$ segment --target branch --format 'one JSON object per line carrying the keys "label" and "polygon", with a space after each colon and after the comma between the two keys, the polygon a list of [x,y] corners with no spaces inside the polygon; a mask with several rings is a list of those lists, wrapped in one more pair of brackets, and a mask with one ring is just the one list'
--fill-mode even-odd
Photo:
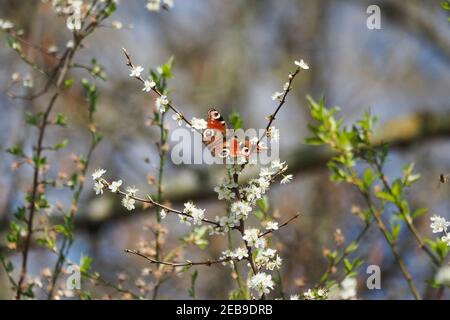
{"label": "branch", "polygon": [[[180,119],[184,121],[187,125],[195,130],[201,134],[201,132],[194,128],[189,120],[184,117],[183,113],[179,111],[177,107],[175,107],[173,103],[169,101],[170,102],[166,105],[173,111],[180,116]],[[125,48],[122,48],[123,51],[126,59],[126,65],[131,68],[135,67],[128,52]],[[160,97],[163,95],[160,91],[158,91],[156,87],[153,87],[152,90],[154,92]],[[144,77],[140,76],[134,77],[142,83],[145,83]]]}
{"label": "branch", "polygon": [[274,229],[268,230],[260,234],[259,237],[260,238],[272,233],[280,229],[285,226],[286,226],[292,221],[300,216],[300,213],[297,213],[297,214],[291,217],[279,226],[277,230],[272,230]]}
{"label": "branch", "polygon": [[145,259],[151,263],[154,264],[165,265],[175,267],[187,267],[199,265],[203,265],[210,266],[214,264],[218,264],[231,261],[240,261],[239,259],[230,257],[213,260],[208,260],[204,261],[194,262],[188,260],[185,262],[176,262],[160,261],[149,257],[135,250],[125,249],[124,252],[139,256]]}
{"label": "branch", "polygon": [[[175,213],[181,215],[191,218],[194,218],[189,214],[184,212],[167,206],[162,204],[155,201],[148,195],[148,199],[145,199],[131,195],[118,189],[116,193],[124,196],[128,196],[130,198],[142,203],[146,203],[154,205],[169,212]],[[221,228],[220,224],[217,222],[204,218],[200,220],[206,223],[214,225],[217,227]],[[109,187],[109,183],[104,179],[102,179],[99,181],[105,185],[103,186]]]}

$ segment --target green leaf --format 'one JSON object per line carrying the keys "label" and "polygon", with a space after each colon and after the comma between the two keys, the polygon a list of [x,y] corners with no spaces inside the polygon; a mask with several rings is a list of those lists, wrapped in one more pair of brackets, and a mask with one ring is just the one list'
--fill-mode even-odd
{"label": "green leaf", "polygon": [[66,79],[64,82],[65,89],[66,88],[70,88],[74,83],[74,79]]}
{"label": "green leaf", "polygon": [[91,266],[93,259],[90,257],[86,255],[82,255],[80,259],[80,270],[81,274],[87,274],[91,268]]}
{"label": "green leaf", "polygon": [[34,126],[36,126],[40,125],[41,121],[41,120],[43,117],[43,113],[41,112],[34,114],[31,112],[27,111],[25,114],[25,120],[27,124]]}
{"label": "green leaf", "polygon": [[344,258],[344,263],[346,272],[348,272],[352,271],[353,267],[352,263],[346,258],[345,260]]}
{"label": "green leaf", "polygon": [[429,211],[428,208],[420,208],[416,210],[411,214],[411,217],[414,219],[419,217],[425,214]]}
{"label": "green leaf", "polygon": [[7,149],[6,152],[7,152],[15,156],[22,157],[26,156],[25,155],[23,151],[22,147],[17,144],[16,144]]}
{"label": "green leaf", "polygon": [[383,200],[395,203],[395,199],[394,196],[387,192],[383,191],[379,191],[375,193],[375,196],[380,199]]}
{"label": "green leaf", "polygon": [[267,197],[268,196],[263,196],[262,198],[258,199],[256,203],[260,210],[264,212],[267,212],[269,209],[269,201]]}
{"label": "green leaf", "polygon": [[345,250],[345,254],[349,254],[357,250],[358,248],[358,243],[356,241],[352,241],[346,248]]}
{"label": "green leaf", "polygon": [[234,130],[237,130],[243,128],[243,120],[239,113],[237,111],[233,111],[229,116],[229,121]]}
{"label": "green leaf", "polygon": [[67,125],[67,121],[66,117],[63,113],[59,113],[56,115],[55,124],[61,126],[65,126]]}
{"label": "green leaf", "polygon": [[195,285],[198,276],[198,272],[196,269],[191,275],[191,284],[189,290],[188,288],[188,293],[190,297],[194,299],[196,298]]}
{"label": "green leaf", "polygon": [[59,144],[54,145],[53,149],[56,151],[61,149],[67,147],[67,146],[69,142],[69,140],[67,139],[65,139],[58,143]]}

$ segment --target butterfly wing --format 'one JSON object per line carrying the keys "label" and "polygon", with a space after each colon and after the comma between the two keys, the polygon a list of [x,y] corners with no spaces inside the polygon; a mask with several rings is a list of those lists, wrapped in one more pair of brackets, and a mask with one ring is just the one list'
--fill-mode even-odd
{"label": "butterfly wing", "polygon": [[225,157],[228,155],[226,150],[226,134],[227,126],[225,121],[221,115],[216,109],[213,108],[208,111],[207,126],[203,133],[203,141],[207,147],[214,156],[218,156]]}

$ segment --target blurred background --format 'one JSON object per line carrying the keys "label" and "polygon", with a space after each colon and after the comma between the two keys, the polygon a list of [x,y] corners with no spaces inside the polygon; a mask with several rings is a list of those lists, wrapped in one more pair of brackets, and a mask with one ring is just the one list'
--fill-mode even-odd
{"label": "blurred background", "polygon": [[[450,173],[450,23],[438,0],[376,1],[381,9],[381,30],[368,30],[366,8],[374,1],[354,0],[246,0],[175,0],[175,7],[169,11],[149,12],[143,0],[123,1],[108,22],[121,21],[123,29],[102,28],[85,41],[85,48],[78,52],[74,62],[87,63],[94,57],[104,66],[109,81],[96,80],[100,94],[96,121],[98,129],[104,133],[104,139],[94,153],[90,172],[96,168],[107,168],[109,179],[121,179],[147,193],[155,192],[145,177],[157,174],[158,156],[154,144],[160,133],[146,124],[155,103],[128,74],[120,48],[126,47],[136,63],[147,68],[163,64],[172,55],[175,59],[172,99],[187,117],[206,117],[207,108],[215,106],[224,116],[235,110],[243,116],[245,128],[264,128],[266,123],[265,117],[277,107],[270,95],[280,89],[294,66],[293,61],[301,58],[309,63],[310,69],[299,76],[275,123],[280,128],[282,160],[286,160],[294,177],[293,184],[273,187],[269,196],[272,208],[283,221],[297,212],[302,212],[302,217],[275,235],[284,262],[282,267],[283,287],[287,294],[299,293],[317,283],[328,264],[322,253],[324,248],[335,249],[334,232],[340,227],[347,241],[351,241],[364,227],[358,218],[351,213],[352,207],[364,203],[352,187],[330,183],[322,150],[304,145],[309,118],[305,96],[325,96],[328,106],[341,106],[341,114],[349,123],[369,110],[379,118],[375,135],[393,145],[385,170],[391,178],[398,177],[404,164],[413,161],[422,177],[409,193],[412,209],[426,207],[431,210],[416,223],[423,236],[431,236],[428,214],[438,214],[450,219],[450,185],[438,186],[439,173]],[[101,272],[105,278],[115,281],[118,273],[127,272],[130,289],[146,264],[142,259],[124,254],[123,248],[136,248],[138,241],[151,241],[153,236],[142,227],[148,220],[154,219],[154,209],[127,211],[112,196],[95,197],[91,179],[87,179],[76,221],[76,240],[69,258],[78,262],[82,253],[94,257],[93,269]],[[33,72],[4,44],[0,49],[0,149],[5,149],[19,142],[30,149],[36,139],[36,130],[25,125],[24,116],[26,110],[41,111],[48,96],[30,102],[9,98],[8,93],[22,90],[10,86],[12,73],[31,74],[37,84],[41,76]],[[410,299],[411,295],[379,230],[374,225],[368,232],[358,253],[365,261],[359,279],[358,296],[367,299]],[[164,182],[164,197],[176,208],[191,198],[212,217],[225,211],[212,190],[225,172],[220,166],[176,166],[167,161]],[[67,149],[48,155],[53,164],[49,176],[73,169],[72,154],[85,154],[90,142],[86,119],[86,103],[82,87],[78,83],[58,101],[55,112],[65,112],[68,117],[68,128],[52,128],[47,133],[48,144],[58,142],[65,136],[71,141]],[[26,39],[33,43],[63,48],[71,36],[63,19],[55,18],[50,5],[38,1],[0,0],[0,18],[6,18],[25,29]],[[14,209],[22,204],[32,176],[29,166],[12,171],[13,157],[3,151],[0,155],[0,236],[2,244]],[[197,298],[225,299],[235,283],[229,281],[229,267],[198,267]],[[406,230],[399,244],[402,254],[420,289],[426,294],[425,282],[433,273],[427,258],[418,248]],[[164,283],[159,291],[162,299],[188,298],[189,272]],[[210,246],[205,251],[193,247],[186,251],[185,257],[194,260],[216,257],[227,247],[221,236],[209,238]],[[172,248],[189,229],[170,216],[163,222],[169,233],[165,246]],[[367,264],[379,264],[382,271],[382,290],[366,290],[365,271]],[[30,274],[37,274],[56,257],[40,249],[34,249],[30,259]],[[53,205],[70,206],[70,194],[65,190],[48,188],[48,195]],[[6,275],[0,270],[0,298],[11,297]],[[76,79],[89,76],[84,70],[74,70],[71,75]],[[108,292],[107,288],[97,287],[95,292],[99,297]],[[6,44],[6,35],[0,34],[0,40]],[[169,120],[169,127],[175,128],[177,124]],[[18,256],[12,258],[15,263],[21,262]]]}

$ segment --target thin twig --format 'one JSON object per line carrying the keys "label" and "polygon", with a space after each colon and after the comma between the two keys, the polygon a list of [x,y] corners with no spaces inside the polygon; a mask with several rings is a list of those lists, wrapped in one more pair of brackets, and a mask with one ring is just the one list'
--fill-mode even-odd
{"label": "thin twig", "polygon": [[302,214],[298,213],[297,214],[291,217],[283,223],[280,225],[279,225],[277,230],[271,229],[266,231],[262,233],[258,236],[260,238],[272,233],[275,231],[276,231],[287,225],[292,221],[297,218]]}
{"label": "thin twig", "polygon": [[[166,105],[173,111],[180,116],[180,119],[184,121],[188,126],[196,130],[192,125],[192,123],[187,119],[185,117],[182,112],[177,109],[172,102],[170,102]],[[128,52],[125,48],[122,48],[123,51],[126,58],[126,65],[131,68],[135,67]],[[163,94],[155,87],[153,87],[152,90],[154,92],[159,96],[161,97]],[[146,83],[143,77],[141,76],[137,76],[139,77],[134,77],[142,83]]]}
{"label": "thin twig", "polygon": [[192,266],[203,265],[210,266],[214,264],[218,264],[231,261],[240,261],[239,259],[235,258],[228,257],[219,259],[193,262],[188,260],[184,262],[177,262],[161,261],[147,256],[135,250],[125,249],[124,252],[139,256],[145,259],[151,263],[154,264],[165,265],[173,267],[188,267]]}

